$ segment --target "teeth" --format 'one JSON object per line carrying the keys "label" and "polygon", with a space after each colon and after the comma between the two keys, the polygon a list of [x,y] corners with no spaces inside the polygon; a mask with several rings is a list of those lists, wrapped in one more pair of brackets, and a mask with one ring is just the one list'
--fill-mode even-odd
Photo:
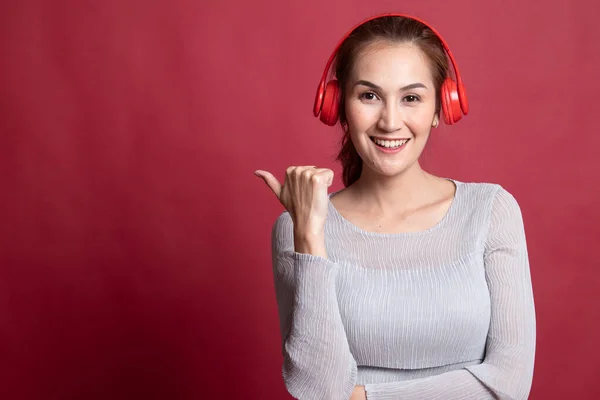
{"label": "teeth", "polygon": [[389,148],[398,147],[404,144],[408,141],[408,139],[400,140],[395,140],[391,141],[387,140],[382,140],[375,138],[374,137],[374,142],[379,145]]}

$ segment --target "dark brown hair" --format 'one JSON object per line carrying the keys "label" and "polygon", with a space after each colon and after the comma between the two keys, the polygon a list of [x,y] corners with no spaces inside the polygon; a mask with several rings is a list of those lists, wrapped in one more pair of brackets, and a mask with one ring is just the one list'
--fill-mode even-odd
{"label": "dark brown hair", "polygon": [[352,142],[347,127],[347,121],[345,107],[346,86],[358,55],[369,45],[380,40],[398,43],[409,43],[418,46],[426,57],[429,63],[436,94],[436,113],[440,113],[440,93],[441,87],[448,73],[448,60],[441,42],[435,33],[424,24],[411,18],[396,16],[386,16],[371,20],[357,27],[342,43],[336,55],[334,63],[334,69],[341,91],[339,115],[340,122],[345,132],[341,142],[341,149],[335,160],[341,162],[343,169],[343,182],[346,188],[357,181],[361,174],[363,163]]}

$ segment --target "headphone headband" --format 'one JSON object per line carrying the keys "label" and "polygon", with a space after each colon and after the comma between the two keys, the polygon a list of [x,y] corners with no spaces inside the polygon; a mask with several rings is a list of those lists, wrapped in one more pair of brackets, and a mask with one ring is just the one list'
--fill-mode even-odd
{"label": "headphone headband", "polygon": [[418,18],[404,14],[396,13],[388,13],[384,14],[380,14],[369,18],[357,24],[344,35],[335,48],[328,60],[317,90],[318,94],[315,100],[315,106],[313,111],[316,118],[320,112],[320,105],[323,101],[322,97],[324,93],[326,80],[333,61],[337,55],[339,49],[345,40],[360,26],[372,20],[384,17],[402,17],[411,19],[421,23],[431,30],[439,39],[452,65],[456,79],[456,83],[458,88],[458,96],[464,104],[464,112],[466,115],[468,107],[466,101],[466,96],[464,93],[464,88],[455,59],[446,42],[443,38],[434,28],[424,21]]}

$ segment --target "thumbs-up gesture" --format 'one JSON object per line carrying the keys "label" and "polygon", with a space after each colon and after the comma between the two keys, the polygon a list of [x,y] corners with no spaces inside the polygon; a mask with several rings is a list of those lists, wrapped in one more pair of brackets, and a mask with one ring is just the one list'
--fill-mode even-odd
{"label": "thumbs-up gesture", "polygon": [[269,172],[261,170],[254,171],[256,175],[262,178],[291,216],[294,224],[294,233],[297,238],[323,237],[328,207],[328,188],[332,185],[334,174],[332,170],[313,166],[291,166],[287,168],[283,185]]}

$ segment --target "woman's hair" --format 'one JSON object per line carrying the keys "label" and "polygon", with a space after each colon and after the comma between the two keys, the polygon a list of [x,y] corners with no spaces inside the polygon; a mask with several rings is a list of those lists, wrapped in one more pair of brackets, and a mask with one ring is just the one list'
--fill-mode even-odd
{"label": "woman's hair", "polygon": [[340,122],[345,132],[341,145],[341,149],[336,159],[341,162],[343,169],[343,182],[346,188],[357,181],[361,174],[363,163],[352,142],[347,127],[347,119],[345,109],[345,103],[346,89],[350,74],[358,56],[367,46],[379,40],[397,43],[409,43],[417,46],[425,55],[430,67],[436,95],[436,113],[440,113],[440,95],[441,87],[448,73],[448,60],[441,41],[433,31],[422,23],[408,17],[392,16],[386,16],[371,20],[357,27],[342,43],[336,55],[334,66],[341,93],[339,111]]}

